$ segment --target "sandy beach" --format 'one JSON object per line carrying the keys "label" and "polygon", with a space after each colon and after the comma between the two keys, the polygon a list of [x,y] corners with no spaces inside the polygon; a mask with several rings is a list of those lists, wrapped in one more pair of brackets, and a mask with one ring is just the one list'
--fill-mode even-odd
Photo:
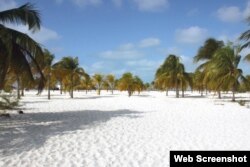
{"label": "sandy beach", "polygon": [[[68,94],[60,95],[58,91],[52,92],[51,101],[47,100],[46,91],[39,97],[32,92],[26,92],[26,96],[20,102],[25,114],[17,114],[13,110],[10,118],[0,118],[0,166],[10,167],[19,166],[25,167],[44,166],[86,166],[90,167],[123,166],[145,166],[169,166],[169,150],[246,150],[250,149],[250,144],[249,140],[250,136],[250,114],[248,106],[241,106],[237,103],[230,102],[230,94],[227,95],[223,94],[224,98],[220,100],[212,94],[206,97],[200,97],[198,93],[193,93],[187,92],[187,97],[178,99],[174,97],[174,92],[170,92],[168,98],[164,92],[144,92],[140,95],[136,94],[129,98],[126,92],[120,92],[116,91],[112,96],[110,92],[102,91],[100,96],[96,95],[95,91],[89,92],[86,96],[85,92],[75,92],[75,98],[71,99]],[[240,98],[244,99],[250,96],[247,94],[237,94],[238,99]]]}

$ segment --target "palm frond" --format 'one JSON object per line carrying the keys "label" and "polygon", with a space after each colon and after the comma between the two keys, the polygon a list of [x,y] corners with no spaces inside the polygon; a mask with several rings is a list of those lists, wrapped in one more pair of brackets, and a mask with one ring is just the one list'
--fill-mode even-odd
{"label": "palm frond", "polygon": [[2,11],[0,13],[0,22],[5,23],[14,23],[19,24],[28,25],[29,30],[35,31],[39,29],[40,29],[40,22],[41,24],[40,16],[39,12],[36,9],[35,10],[33,5],[29,3],[26,3],[26,4],[18,8]]}

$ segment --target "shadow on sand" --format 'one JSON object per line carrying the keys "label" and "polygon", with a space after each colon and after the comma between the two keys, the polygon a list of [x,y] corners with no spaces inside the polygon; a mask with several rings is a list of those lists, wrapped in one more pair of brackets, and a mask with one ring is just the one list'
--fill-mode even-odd
{"label": "shadow on sand", "polygon": [[0,152],[2,156],[5,156],[30,150],[34,148],[38,148],[42,146],[46,141],[48,139],[53,136],[66,134],[78,130],[82,130],[96,127],[116,117],[125,117],[131,119],[137,118],[141,117],[142,112],[126,110],[106,111],[87,110],[85,111],[73,111],[53,113],[28,113],[21,115],[14,115],[10,118],[0,118]]}

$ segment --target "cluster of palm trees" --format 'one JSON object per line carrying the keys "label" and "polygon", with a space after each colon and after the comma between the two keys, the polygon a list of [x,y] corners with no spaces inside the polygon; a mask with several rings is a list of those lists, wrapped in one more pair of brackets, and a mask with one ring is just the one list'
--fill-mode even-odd
{"label": "cluster of palm trees", "polygon": [[[249,45],[238,46],[240,45],[234,46],[232,42],[225,45],[222,41],[210,38],[205,41],[203,46],[199,49],[197,54],[194,58],[194,62],[200,63],[194,73],[189,73],[185,72],[184,65],[180,62],[180,58],[174,55],[169,55],[166,59],[164,63],[159,67],[155,75],[155,86],[160,89],[166,89],[164,90],[172,89],[176,89],[176,97],[179,97],[179,89],[183,90],[182,91],[182,97],[184,97],[184,91],[189,88],[191,90],[198,90],[203,96],[203,91],[209,92],[213,91],[218,93],[218,97],[221,98],[221,91],[232,91],[232,101],[235,101],[235,94],[240,88],[244,87],[248,87],[249,83],[249,79],[243,75],[243,71],[238,67],[241,59],[240,53],[244,47]],[[245,60],[250,60],[250,55],[246,55]]]}

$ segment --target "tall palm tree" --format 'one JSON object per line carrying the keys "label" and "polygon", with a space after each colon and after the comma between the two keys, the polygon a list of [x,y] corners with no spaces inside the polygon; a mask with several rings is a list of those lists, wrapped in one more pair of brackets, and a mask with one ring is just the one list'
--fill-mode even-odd
{"label": "tall palm tree", "polygon": [[102,86],[103,86],[104,78],[104,76],[100,74],[95,74],[93,77],[93,82],[95,85],[97,89],[97,94],[100,95]]}
{"label": "tall palm tree", "polygon": [[48,99],[50,99],[51,81],[51,78],[53,74],[53,66],[52,62],[53,62],[55,56],[51,53],[50,54],[49,50],[45,49],[44,52],[44,61],[41,65],[41,68],[46,78],[48,91]]}
{"label": "tall palm tree", "polygon": [[232,101],[235,101],[235,94],[238,89],[240,84],[240,80],[244,81],[245,83],[246,79],[243,75],[243,71],[242,70],[238,68],[239,62],[240,64],[241,57],[239,54],[241,50],[241,46],[234,47],[229,45],[229,46],[224,47],[216,51],[208,66],[209,67],[212,74],[211,77],[215,86],[220,86],[222,89],[227,90],[231,90],[233,95],[232,96]]}
{"label": "tall palm tree", "polygon": [[[201,93],[202,96],[203,94],[203,90],[206,90],[207,93],[207,89],[208,81],[210,75],[207,74],[207,72],[211,73],[212,72],[208,69],[206,69],[208,63],[213,57],[213,56],[216,51],[224,46],[224,42],[222,41],[217,40],[213,38],[208,38],[204,43],[204,45],[200,47],[197,54],[194,58],[194,61],[195,63],[202,62],[198,67],[196,70],[197,71],[196,75],[199,75],[194,78],[198,79],[194,81],[197,82],[201,82],[199,83],[195,83],[193,84],[199,85],[199,90]],[[220,99],[220,90],[218,87],[218,93]],[[206,81],[204,80],[205,78],[206,80]],[[206,76],[208,77],[205,77]]]}
{"label": "tall palm tree", "polygon": [[39,44],[31,38],[28,35],[7,27],[3,24],[12,23],[28,25],[29,30],[34,32],[40,28],[40,22],[39,12],[29,3],[28,3],[20,7],[0,12],[0,60],[1,58],[0,65],[0,90],[3,89],[5,83],[4,82],[9,68],[12,68],[16,75],[17,81],[21,79],[20,78],[21,73],[26,72],[26,77],[30,77],[30,80],[34,80],[34,76],[39,77],[39,83],[38,88],[39,94],[44,86],[45,79],[41,70],[37,62],[43,61],[43,53],[41,48]]}
{"label": "tall palm tree", "polygon": [[58,68],[64,71],[66,75],[65,77],[67,77],[66,79],[69,83],[69,88],[70,96],[71,98],[75,97],[73,95],[74,88],[76,77],[83,76],[84,76],[85,73],[83,68],[79,67],[78,58],[78,57],[73,58],[69,56],[68,57],[64,57],[58,62],[53,66],[57,68]]}
{"label": "tall palm tree", "polygon": [[111,74],[110,74],[106,76],[106,80],[111,90],[111,91],[113,95],[113,91],[115,87],[115,76]]}

